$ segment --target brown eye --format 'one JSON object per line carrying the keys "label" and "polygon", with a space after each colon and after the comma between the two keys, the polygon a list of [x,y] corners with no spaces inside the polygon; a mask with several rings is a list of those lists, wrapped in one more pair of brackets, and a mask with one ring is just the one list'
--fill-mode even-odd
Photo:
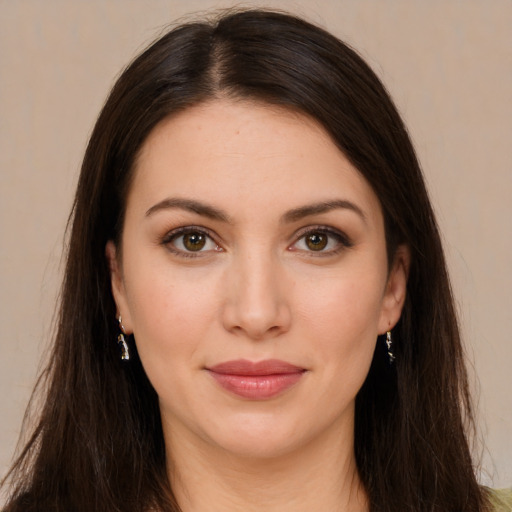
{"label": "brown eye", "polygon": [[305,236],[305,243],[308,248],[313,251],[322,251],[327,246],[328,240],[328,236],[324,233],[317,232],[315,233],[311,233]]}
{"label": "brown eye", "polygon": [[220,252],[221,248],[219,247],[208,233],[198,229],[190,228],[186,227],[170,233],[163,239],[163,244],[169,249],[176,254],[184,256],[191,256],[196,255],[198,256],[203,253],[214,251]]}
{"label": "brown eye", "polygon": [[203,249],[206,244],[206,237],[204,234],[197,232],[188,233],[183,236],[183,246],[189,251],[199,251]]}
{"label": "brown eye", "polygon": [[294,251],[300,251],[311,256],[333,256],[339,253],[344,249],[347,249],[353,246],[352,242],[344,233],[327,226],[320,226],[318,227],[310,227],[309,229],[302,231],[302,236],[299,232],[297,241],[288,249]]}

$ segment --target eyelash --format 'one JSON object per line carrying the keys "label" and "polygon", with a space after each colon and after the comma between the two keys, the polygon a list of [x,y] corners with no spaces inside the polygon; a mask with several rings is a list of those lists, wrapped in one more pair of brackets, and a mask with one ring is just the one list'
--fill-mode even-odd
{"label": "eyelash", "polygon": [[[293,251],[302,251],[309,257],[325,257],[335,255],[353,246],[353,242],[343,233],[330,227],[329,226],[310,226],[300,231],[295,235],[296,241],[289,246],[288,250]],[[209,230],[198,226],[188,226],[175,229],[167,233],[162,240],[162,244],[166,246],[168,250],[179,257],[190,258],[194,258],[201,257],[205,251],[200,250],[196,251],[187,251],[176,248],[172,243],[182,236],[189,234],[197,234],[205,236],[216,245],[215,252],[222,252],[223,250],[216,241],[215,238]],[[294,248],[300,241],[313,234],[327,235],[328,239],[333,239],[337,242],[337,247],[326,251],[322,250],[317,251],[311,250],[310,251]]]}
{"label": "eyelash", "polygon": [[222,249],[217,243],[214,237],[210,231],[198,226],[185,226],[173,230],[167,233],[162,240],[162,244],[166,246],[168,250],[179,257],[190,258],[196,258],[201,256],[205,251],[187,251],[176,248],[172,243],[180,237],[189,234],[198,234],[204,236],[213,242],[216,246],[215,251],[221,253]]}
{"label": "eyelash", "polygon": [[326,226],[318,225],[316,226],[309,226],[303,230],[298,232],[296,236],[296,241],[291,245],[289,250],[301,250],[299,249],[293,249],[301,240],[305,240],[307,236],[315,234],[326,235],[330,239],[334,239],[337,245],[335,248],[328,250],[312,251],[314,250],[304,251],[308,257],[326,257],[336,255],[346,249],[353,247],[353,243],[347,235],[336,229]]}

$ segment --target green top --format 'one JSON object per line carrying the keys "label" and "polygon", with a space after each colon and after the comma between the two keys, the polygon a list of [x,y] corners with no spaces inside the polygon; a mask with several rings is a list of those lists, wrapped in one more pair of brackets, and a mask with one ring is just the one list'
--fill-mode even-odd
{"label": "green top", "polygon": [[493,490],[489,489],[489,494],[490,500],[493,506],[492,512],[512,512],[512,488],[508,489]]}

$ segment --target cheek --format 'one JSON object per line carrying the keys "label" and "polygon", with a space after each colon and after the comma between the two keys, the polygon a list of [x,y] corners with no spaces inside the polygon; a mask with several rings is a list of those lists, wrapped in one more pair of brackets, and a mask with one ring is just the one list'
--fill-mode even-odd
{"label": "cheek", "polygon": [[147,272],[128,283],[128,292],[133,319],[134,335],[140,359],[148,378],[159,397],[161,410],[167,415],[187,407],[190,390],[195,388],[192,375],[203,366],[202,353],[208,330],[214,322],[215,312],[213,301],[213,283],[206,283],[201,279],[191,280],[182,273],[158,271],[158,267],[153,267],[151,272]]}
{"label": "cheek", "polygon": [[310,282],[306,280],[301,287],[296,286],[297,300],[297,307],[301,314],[310,316],[313,323],[315,318],[322,319],[322,323],[330,325],[343,325],[348,328],[356,329],[365,325],[372,325],[379,316],[382,304],[384,286],[382,278],[378,275],[369,273],[365,275],[327,275]]}
{"label": "cheek", "polygon": [[[161,364],[165,360],[172,363],[185,353],[192,354],[204,337],[204,331],[210,326],[215,314],[215,285],[211,276],[184,271],[176,272],[166,263],[159,265],[155,264],[143,266],[139,259],[132,263],[131,279],[126,284],[127,296],[133,324],[133,330],[139,352],[143,363],[152,361],[156,364]],[[145,272],[133,271],[145,267]]]}
{"label": "cheek", "polygon": [[297,309],[302,329],[308,333],[308,338],[315,340],[314,346],[323,350],[316,350],[316,355],[330,364],[338,363],[350,365],[360,361],[364,366],[371,359],[378,333],[378,325],[382,304],[382,291],[384,286],[381,274],[370,271],[361,273],[357,272],[328,276],[302,288]]}

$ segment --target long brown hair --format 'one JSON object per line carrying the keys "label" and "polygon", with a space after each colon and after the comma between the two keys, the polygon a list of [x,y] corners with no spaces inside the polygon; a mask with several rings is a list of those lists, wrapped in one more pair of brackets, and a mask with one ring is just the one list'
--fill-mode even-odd
{"label": "long brown hair", "polygon": [[123,225],[125,201],[137,155],[147,136],[161,120],[198,103],[218,97],[256,100],[298,111],[317,120],[374,189],[383,207],[389,259],[399,243],[408,243],[412,257],[405,308],[394,332],[395,363],[390,365],[379,339],[368,377],[356,399],[355,453],[359,472],[368,493],[372,512],[476,512],[485,510],[486,499],[476,480],[467,440],[468,427],[472,427],[472,412],[458,327],[440,237],[416,155],[402,121],[387,92],[373,72],[351,48],[323,30],[295,17],[277,12],[251,10],[224,13],[220,18],[177,26],[154,43],[127,68],[116,83],[98,119],[86,151],[72,213],[68,253],[55,344],[41,383],[46,393],[39,422],[9,475],[11,499],[6,511],[112,511],[179,510],[167,478],[164,446],[157,397],[142,368],[133,340],[129,340],[132,357],[128,365],[120,361],[116,339],[118,331],[105,254],[107,240],[119,241]]}

